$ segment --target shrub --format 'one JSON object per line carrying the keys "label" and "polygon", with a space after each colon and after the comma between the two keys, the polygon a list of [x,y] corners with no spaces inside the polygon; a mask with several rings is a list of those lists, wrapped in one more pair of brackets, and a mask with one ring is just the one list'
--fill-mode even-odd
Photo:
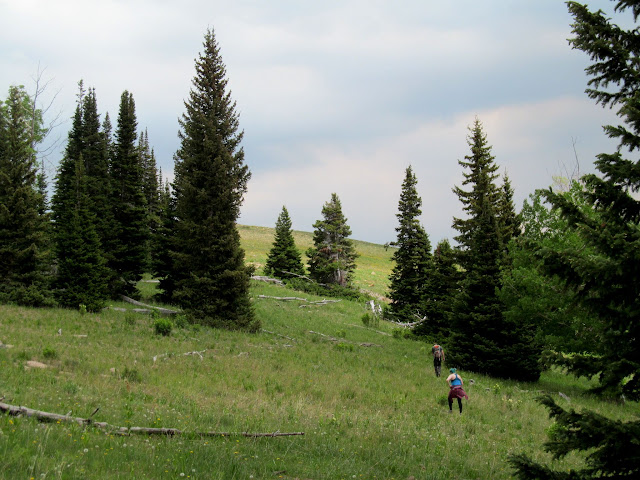
{"label": "shrub", "polygon": [[168,319],[164,318],[157,318],[154,322],[154,329],[156,335],[169,336],[171,333],[173,326],[172,322]]}
{"label": "shrub", "polygon": [[58,357],[56,350],[50,347],[45,347],[43,350],[43,357],[46,359],[54,359]]}

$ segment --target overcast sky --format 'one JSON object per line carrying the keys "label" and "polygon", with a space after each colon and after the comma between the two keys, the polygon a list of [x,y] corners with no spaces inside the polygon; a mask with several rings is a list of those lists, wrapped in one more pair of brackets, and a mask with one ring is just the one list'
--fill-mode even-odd
{"label": "overcast sky", "polygon": [[[395,240],[399,196],[406,168],[412,164],[423,203],[422,222],[433,243],[456,234],[451,228],[453,216],[462,216],[461,205],[451,188],[462,183],[462,169],[457,162],[469,153],[467,130],[477,116],[483,125],[501,173],[507,172],[513,184],[518,211],[530,192],[551,185],[553,176],[574,172],[578,158],[580,173],[592,172],[594,156],[616,146],[602,134],[602,125],[616,122],[612,111],[602,109],[585,96],[587,55],[568,46],[572,20],[562,0],[395,0],[269,0],[237,1],[199,0],[0,0],[0,96],[5,99],[8,86],[22,83],[32,92],[38,68],[49,82],[46,95],[57,93],[51,112],[59,112],[64,122],[54,133],[65,141],[73,113],[78,80],[96,89],[99,113],[108,112],[115,125],[121,93],[126,89],[134,95],[139,130],[146,129],[163,173],[172,179],[174,153],[178,147],[178,123],[195,73],[194,64],[208,28],[214,28],[244,133],[245,160],[252,172],[240,220],[242,224],[273,227],[283,205],[288,208],[295,230],[309,231],[334,191],[339,197],[355,239],[383,243]],[[594,9],[601,8],[611,15],[614,3],[606,0],[586,1]],[[50,157],[52,178],[59,154]]]}

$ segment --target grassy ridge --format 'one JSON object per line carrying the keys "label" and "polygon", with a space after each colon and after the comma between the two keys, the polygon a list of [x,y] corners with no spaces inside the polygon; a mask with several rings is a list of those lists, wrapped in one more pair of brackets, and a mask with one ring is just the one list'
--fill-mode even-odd
{"label": "grassy ridge", "polygon": [[[111,309],[95,315],[63,310],[0,306],[0,341],[13,346],[0,349],[0,396],[5,402],[51,412],[87,417],[99,407],[93,419],[120,426],[173,427],[187,431],[252,432],[305,432],[304,436],[272,438],[219,437],[215,438],[122,436],[66,424],[39,424],[32,419],[0,416],[0,479],[70,478],[325,479],[509,479],[512,473],[504,461],[510,452],[525,452],[538,459],[548,459],[541,450],[550,423],[546,411],[534,400],[541,390],[553,393],[561,404],[578,409],[589,408],[615,418],[628,419],[640,415],[638,403],[615,404],[600,401],[584,393],[587,383],[548,371],[536,385],[498,380],[462,372],[470,398],[462,415],[448,414],[446,382],[432,373],[429,344],[403,339],[389,323],[366,329],[361,321],[365,305],[347,300],[320,306],[260,297],[315,297],[255,281],[250,294],[265,331],[254,335],[192,327],[174,328],[170,337],[155,336],[151,317]],[[250,227],[242,235],[248,259],[262,259],[271,244],[258,241],[261,229]],[[25,368],[28,359],[47,363],[47,369]],[[573,455],[556,466],[578,466],[581,460]],[[381,246],[373,246],[372,263],[379,261]],[[145,293],[151,294],[155,284],[145,284]],[[557,395],[559,391],[570,397],[570,403]],[[133,306],[118,303],[112,306],[127,309]]]}
{"label": "grassy ridge", "polygon": [[[388,279],[393,267],[391,260],[393,249],[386,249],[381,245],[355,240],[354,245],[359,256],[357,260],[357,267],[354,273],[354,283],[356,287],[380,297],[386,297],[389,284]],[[266,262],[267,255],[273,243],[275,231],[273,228],[249,226],[239,226],[242,245],[246,253],[246,261],[256,266],[259,273]],[[309,232],[293,231],[293,235],[297,247],[302,254],[303,264],[306,265],[307,259],[305,253],[307,249],[313,246],[313,234]]]}

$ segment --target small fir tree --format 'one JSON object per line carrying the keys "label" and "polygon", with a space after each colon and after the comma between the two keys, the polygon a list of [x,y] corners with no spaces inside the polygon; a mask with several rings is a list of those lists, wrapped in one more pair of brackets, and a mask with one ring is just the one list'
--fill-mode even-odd
{"label": "small fir tree", "polygon": [[456,265],[455,253],[448,240],[444,238],[436,247],[433,254],[433,267],[429,283],[428,298],[433,304],[429,310],[430,314],[427,319],[414,327],[413,332],[419,336],[426,336],[439,343],[446,343],[450,333],[450,324],[454,298],[457,292],[460,279],[460,273]]}
{"label": "small fir tree", "polygon": [[301,258],[301,254],[296,247],[292,231],[292,224],[287,210],[284,205],[275,225],[275,238],[271,249],[268,254],[264,269],[264,273],[277,278],[286,279],[292,276],[297,276],[304,275],[304,269]]}
{"label": "small fir tree", "polygon": [[314,223],[314,232],[313,236],[314,246],[306,252],[309,259],[309,274],[311,278],[322,284],[345,286],[350,286],[357,256],[353,242],[349,238],[351,231],[343,214],[341,204],[337,194],[332,193],[330,201],[324,204],[322,211],[323,220],[319,220]]}
{"label": "small fir tree", "polygon": [[420,223],[419,218],[421,210],[422,201],[417,192],[417,180],[410,165],[406,170],[400,197],[397,216],[400,225],[396,227],[397,239],[394,244],[397,248],[394,252],[392,259],[394,264],[390,279],[389,296],[391,300],[390,311],[402,321],[415,320],[414,315],[430,318],[434,313],[431,308],[434,304],[430,296],[430,288],[433,266],[431,252],[431,246],[428,235]]}
{"label": "small fir tree", "polygon": [[189,100],[185,102],[186,111],[180,120],[181,130],[179,134],[181,145],[175,156],[175,180],[173,186],[175,197],[175,224],[171,241],[171,259],[170,272],[163,286],[174,289],[172,297],[187,313],[192,321],[212,326],[253,331],[259,330],[259,323],[250,304],[249,293],[249,270],[244,262],[244,251],[240,245],[240,237],[236,223],[250,176],[248,168],[244,163],[244,151],[240,145],[242,139],[236,107],[227,88],[226,70],[212,29],[205,34],[204,49],[196,61],[196,75],[193,80]]}

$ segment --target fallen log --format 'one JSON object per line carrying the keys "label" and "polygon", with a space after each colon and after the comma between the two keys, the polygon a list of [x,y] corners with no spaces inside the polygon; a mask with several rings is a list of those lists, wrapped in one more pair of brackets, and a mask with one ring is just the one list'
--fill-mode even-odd
{"label": "fallen log", "polygon": [[120,295],[120,298],[124,301],[128,303],[148,309],[152,309],[157,311],[160,313],[167,315],[175,315],[181,313],[178,311],[165,308],[149,305],[142,303],[124,295]]}
{"label": "fallen log", "polygon": [[264,276],[251,276],[251,279],[254,280],[259,281],[263,281],[269,283],[273,283],[279,285],[284,285],[283,281],[278,279]]}
{"label": "fallen log", "polygon": [[73,417],[69,415],[63,415],[41,411],[22,406],[16,406],[0,402],[0,411],[13,416],[21,416],[34,417],[43,422],[56,422],[75,423],[81,425],[92,426],[108,430],[124,436],[136,434],[172,436],[183,435],[206,437],[224,437],[239,436],[255,438],[262,437],[297,436],[304,435],[304,432],[281,432],[279,431],[262,433],[242,432],[215,432],[211,431],[199,432],[198,431],[192,432],[171,428],[124,427],[114,426],[104,422],[99,422],[93,421],[90,417],[96,413],[98,409],[93,412],[89,418]]}
{"label": "fallen log", "polygon": [[259,295],[258,298],[265,299],[273,299],[283,301],[299,301],[308,302],[308,300],[304,298],[296,297],[279,297],[275,296]]}

